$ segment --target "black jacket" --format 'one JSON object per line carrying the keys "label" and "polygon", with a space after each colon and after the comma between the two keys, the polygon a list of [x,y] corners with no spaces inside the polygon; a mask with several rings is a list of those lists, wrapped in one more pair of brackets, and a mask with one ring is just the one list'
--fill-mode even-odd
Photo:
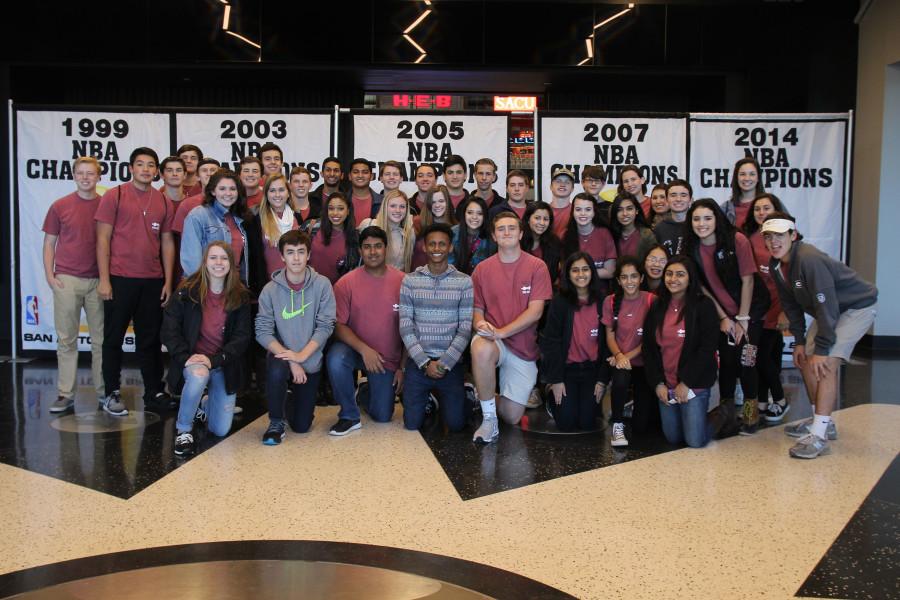
{"label": "black jacket", "polygon": [[[198,292],[179,289],[174,295],[166,308],[161,331],[161,340],[166,346],[171,358],[167,379],[170,389],[174,391],[183,389],[183,370],[187,360],[194,352],[199,337],[202,315]],[[251,313],[249,300],[239,307],[227,313],[223,346],[219,353],[209,357],[212,368],[223,368],[226,390],[228,394],[236,393],[240,385],[241,375],[241,363],[244,354],[251,340]]]}
{"label": "black jacket", "polygon": [[[741,299],[742,280],[740,276],[737,256],[734,250],[728,252],[721,250],[714,253],[714,261],[716,273],[729,295],[739,307]],[[749,315],[753,321],[762,321],[771,304],[771,298],[764,282],[758,272],[754,271],[753,276],[754,283],[749,311]],[[707,290],[712,291],[709,281],[704,269],[701,254],[700,243],[693,250],[692,257],[695,261]],[[734,273],[735,277],[731,278],[727,277],[728,272]]]}
{"label": "black jacket", "polygon": [[[563,382],[566,362],[571,341],[575,315],[575,307],[564,297],[560,294],[556,294],[550,303],[546,316],[546,320],[539,337],[539,344],[541,355],[541,371],[542,381],[550,384]],[[598,381],[605,371],[603,365],[608,354],[608,350],[605,340],[605,327],[600,322],[598,334],[598,341],[599,349],[596,364]],[[597,301],[596,306],[599,315],[602,319],[602,301]]]}
{"label": "black jacket", "polygon": [[[692,310],[684,314],[685,339],[678,365],[678,380],[693,389],[702,389],[711,388],[716,381],[718,369],[716,355],[719,338],[719,320],[712,300],[704,295]],[[654,390],[659,383],[667,385],[662,360],[661,349],[657,341],[657,329],[665,315],[660,309],[658,298],[652,306],[645,320],[642,347],[642,353],[648,385]]]}

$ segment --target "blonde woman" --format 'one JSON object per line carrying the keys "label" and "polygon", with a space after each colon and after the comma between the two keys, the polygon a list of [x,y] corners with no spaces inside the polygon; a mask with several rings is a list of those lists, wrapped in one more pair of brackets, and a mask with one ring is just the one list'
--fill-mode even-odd
{"label": "blonde woman", "polygon": [[408,196],[398,188],[387,192],[376,217],[364,219],[358,228],[361,231],[367,227],[373,225],[380,228],[388,234],[387,254],[386,263],[404,272],[410,272],[411,261],[416,240],[416,234],[414,226],[414,219],[410,212]]}
{"label": "blonde woman", "polygon": [[300,223],[287,178],[282,173],[268,177],[264,187],[258,214],[247,227],[255,231],[247,237],[260,245],[250,253],[255,258],[250,280],[250,287],[257,296],[264,285],[269,281],[276,270],[284,268],[284,263],[278,248],[278,241],[283,233],[300,228]]}

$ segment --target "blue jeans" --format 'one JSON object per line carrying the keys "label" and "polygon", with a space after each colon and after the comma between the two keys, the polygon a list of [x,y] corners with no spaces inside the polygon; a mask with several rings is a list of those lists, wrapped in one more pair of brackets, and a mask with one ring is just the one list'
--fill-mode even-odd
{"label": "blue jeans", "polygon": [[390,422],[393,413],[395,395],[393,385],[395,372],[386,370],[382,374],[366,372],[361,355],[342,342],[334,341],[331,345],[326,356],[326,364],[335,400],[340,404],[339,419],[346,419],[356,421],[360,420],[360,412],[354,395],[355,391],[354,370],[358,369],[366,373],[369,386],[369,406],[367,412],[375,422]]}
{"label": "blue jeans", "polygon": [[192,364],[184,368],[183,375],[185,382],[181,392],[181,400],[175,428],[180,433],[192,431],[194,417],[201,400],[204,389],[208,387],[209,397],[206,407],[208,430],[216,436],[226,436],[232,424],[236,394],[227,394],[225,387],[224,371],[220,367],[209,371],[204,365]]}
{"label": "blue jeans", "polygon": [[282,423],[285,419],[285,403],[288,384],[292,388],[292,407],[287,413],[287,420],[293,432],[302,433],[307,432],[313,422],[317,390],[321,373],[306,373],[307,381],[302,384],[293,384],[289,363],[283,360],[275,358],[271,353],[267,353],[266,360],[267,377],[265,390],[269,417],[271,423]]}
{"label": "blue jeans", "polygon": [[694,390],[696,396],[683,404],[660,404],[660,415],[663,432],[668,442],[672,444],[686,443],[690,447],[699,448],[704,447],[710,439],[710,433],[707,419],[707,415],[710,393],[709,389]]}
{"label": "blue jeans", "polygon": [[461,361],[440,379],[432,379],[416,366],[412,360],[408,358],[405,373],[403,391],[404,425],[407,430],[417,430],[421,428],[425,418],[425,408],[429,391],[434,391],[438,393],[441,415],[449,431],[461,431],[465,425],[465,394],[463,372]]}

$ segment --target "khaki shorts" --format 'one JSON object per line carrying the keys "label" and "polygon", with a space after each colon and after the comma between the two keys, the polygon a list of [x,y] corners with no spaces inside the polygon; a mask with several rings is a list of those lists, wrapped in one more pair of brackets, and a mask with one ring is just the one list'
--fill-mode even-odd
{"label": "khaki shorts", "polygon": [[[877,311],[877,303],[861,309],[849,309],[840,315],[835,327],[835,334],[836,338],[828,356],[840,358],[845,361],[849,361],[852,352],[857,343],[867,332],[874,322]],[[808,329],[806,336],[806,355],[812,355],[815,351],[815,337],[817,333],[817,322],[813,320]]]}
{"label": "khaki shorts", "polygon": [[498,367],[500,372],[499,377],[499,394],[518,404],[526,405],[537,380],[538,370],[536,362],[523,360],[510,351],[501,340],[493,340],[499,350]]}

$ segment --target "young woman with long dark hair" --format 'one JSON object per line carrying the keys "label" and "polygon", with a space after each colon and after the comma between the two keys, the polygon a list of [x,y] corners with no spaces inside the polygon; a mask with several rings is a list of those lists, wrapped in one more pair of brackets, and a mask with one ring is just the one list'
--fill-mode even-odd
{"label": "young woman with long dark hair", "polygon": [[665,249],[662,245],[656,244],[648,251],[643,263],[644,279],[641,285],[641,289],[652,293],[658,295],[660,290],[664,287],[663,280],[664,271],[665,267],[668,262],[668,255]]}
{"label": "young woman with long dark hair", "polygon": [[592,429],[595,425],[598,401],[605,389],[600,379],[603,357],[599,336],[602,299],[593,258],[585,252],[575,252],[565,262],[559,290],[550,303],[545,324],[540,336],[541,363],[544,382],[550,385],[552,396],[547,401],[559,430],[567,431]]}
{"label": "young woman with long dark hair", "polygon": [[647,386],[641,351],[645,317],[655,298],[651,293],[640,289],[643,278],[641,263],[635,256],[625,256],[618,259],[614,279],[614,293],[607,296],[603,303],[602,322],[606,329],[605,334],[609,355],[606,360],[610,367],[611,375],[611,396],[613,429],[611,435],[611,445],[616,447],[629,445],[624,428],[624,408],[629,396],[629,390],[633,389],[634,396],[633,427],[636,431],[646,431],[648,423],[654,416],[657,422],[660,415],[651,391]]}
{"label": "young woman with long dark hair", "polygon": [[358,238],[352,204],[342,192],[335,192],[328,197],[324,218],[320,221],[320,225],[312,238],[312,242],[309,263],[317,272],[325,276],[333,284],[344,274],[359,265],[360,259]]}
{"label": "young woman with long dark hair", "polygon": [[543,260],[547,267],[553,284],[557,285],[559,274],[562,251],[562,246],[557,236],[553,234],[553,211],[550,205],[541,201],[528,204],[523,217],[523,234],[520,244],[523,250]]}
{"label": "young woman with long dark hair", "polygon": [[617,195],[610,208],[610,231],[615,242],[618,256],[633,256],[642,260],[653,246],[657,243],[654,235],[647,223],[636,197],[627,193]]}
{"label": "young woman with long dark hair", "polygon": [[693,258],[697,264],[704,292],[712,299],[720,321],[719,352],[719,386],[724,414],[730,418],[733,409],[736,382],[739,375],[744,396],[743,417],[740,432],[746,435],[755,433],[759,420],[759,406],[757,402],[757,375],[755,365],[763,318],[770,305],[769,295],[757,272],[756,264],[749,240],[729,223],[716,202],[710,198],[696,200],[688,211],[686,217],[685,247],[687,255]]}
{"label": "young woman with long dark hair", "polygon": [[713,302],[703,293],[698,269],[693,260],[686,256],[676,255],[669,260],[664,273],[664,286],[645,319],[642,349],[647,381],[658,401],[663,432],[667,440],[673,444],[685,443],[689,446],[697,448],[705,446],[711,437],[707,418],[710,389],[717,379],[716,356],[718,327]]}
{"label": "young woman with long dark hair", "polygon": [[566,230],[563,242],[564,252],[568,255],[578,251],[583,251],[593,257],[594,263],[601,286],[601,292],[605,295],[614,272],[617,253],[614,240],[609,230],[600,223],[598,213],[600,209],[592,196],[586,193],[579,193],[572,200],[572,215]]}
{"label": "young woman with long dark hair", "polygon": [[730,223],[738,228],[742,228],[749,215],[750,204],[755,197],[765,192],[761,179],[761,170],[758,161],[752,157],[745,157],[737,160],[732,170],[731,189],[731,197],[721,205],[721,209]]}
{"label": "young woman with long dark hair", "polygon": [[460,271],[470,275],[478,263],[492,255],[496,252],[496,246],[490,234],[491,228],[487,220],[488,208],[484,200],[479,197],[471,195],[464,199],[456,209],[462,220],[455,229],[452,244],[454,249],[450,262]]}

